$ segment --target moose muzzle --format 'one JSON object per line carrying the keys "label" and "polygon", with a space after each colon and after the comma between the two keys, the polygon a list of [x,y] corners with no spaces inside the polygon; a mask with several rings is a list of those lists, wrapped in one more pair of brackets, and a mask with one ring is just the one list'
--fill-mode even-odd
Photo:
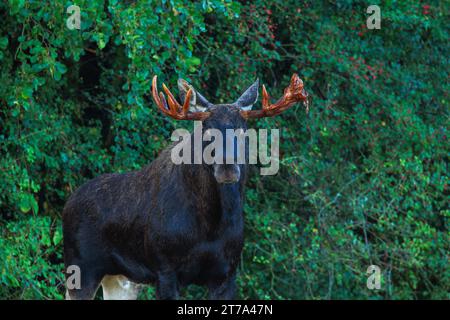
{"label": "moose muzzle", "polygon": [[238,182],[240,178],[240,170],[239,165],[235,164],[215,164],[214,167],[214,176],[217,182],[217,183],[221,184],[234,183]]}

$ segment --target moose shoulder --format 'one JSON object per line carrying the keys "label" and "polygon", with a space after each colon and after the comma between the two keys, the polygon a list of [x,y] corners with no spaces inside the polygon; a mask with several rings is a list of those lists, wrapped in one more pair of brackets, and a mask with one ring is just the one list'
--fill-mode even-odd
{"label": "moose shoulder", "polygon": [[[220,156],[225,159],[221,163],[205,164],[174,164],[171,160],[171,150],[176,143],[163,150],[153,162],[139,171],[122,174],[105,174],[85,183],[68,199],[63,212],[64,256],[66,269],[72,265],[78,266],[81,273],[81,286],[77,288],[68,287],[66,298],[71,299],[92,299],[101,283],[105,299],[136,299],[138,291],[138,284],[155,284],[158,299],[177,299],[180,287],[194,283],[207,286],[209,290],[209,297],[215,299],[229,299],[234,297],[236,271],[243,245],[243,199],[246,176],[246,164],[236,163],[239,151],[226,149]],[[156,76],[153,80],[152,91],[154,101],[163,113],[177,120],[202,120],[202,130],[216,129],[224,133],[228,129],[246,129],[246,121],[251,118],[273,116],[280,113],[299,101],[306,101],[307,95],[298,76],[293,74],[290,85],[286,88],[283,96],[274,104],[270,104],[267,92],[263,86],[263,109],[251,110],[258,97],[258,81],[248,88],[238,100],[231,104],[213,105],[182,79],[178,83],[181,98],[184,102],[181,106],[168,89],[162,85],[167,97],[157,91]]]}

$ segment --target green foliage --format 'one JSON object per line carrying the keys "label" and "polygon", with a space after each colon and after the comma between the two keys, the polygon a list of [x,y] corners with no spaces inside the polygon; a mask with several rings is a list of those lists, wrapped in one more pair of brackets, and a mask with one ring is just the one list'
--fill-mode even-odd
{"label": "green foliage", "polygon": [[[279,96],[293,72],[298,72],[312,98],[309,114],[299,105],[277,117],[251,122],[254,128],[281,128],[281,171],[275,176],[261,176],[254,167],[246,194],[246,243],[238,279],[240,298],[277,299],[446,299],[450,298],[448,178],[448,6],[444,2],[388,1],[380,3],[382,19],[380,30],[369,30],[365,27],[367,2],[355,0],[335,1],[258,0],[245,4],[229,0],[173,1],[76,1],[81,10],[81,30],[69,30],[66,25],[68,1],[9,1],[0,2],[0,79],[0,244],[0,298],[63,298],[60,212],[69,194],[83,182],[102,173],[134,170],[151,161],[168,142],[172,130],[177,126],[190,125],[170,120],[160,114],[149,98],[150,81],[154,73],[173,88],[179,76],[187,79],[215,103],[233,101],[257,76],[265,83],[273,97]],[[382,289],[377,291],[366,289],[367,267],[374,264],[382,269]],[[204,297],[204,290],[194,287],[185,291],[189,298]],[[154,290],[149,288],[141,297],[154,298]]]}
{"label": "green foliage", "polygon": [[64,269],[62,262],[62,232],[60,222],[55,222],[49,217],[28,216],[23,218],[19,221],[8,222],[1,230],[0,239],[0,281],[2,285],[0,291],[1,299],[15,298],[26,299],[59,299],[63,297],[64,285],[61,275]]}

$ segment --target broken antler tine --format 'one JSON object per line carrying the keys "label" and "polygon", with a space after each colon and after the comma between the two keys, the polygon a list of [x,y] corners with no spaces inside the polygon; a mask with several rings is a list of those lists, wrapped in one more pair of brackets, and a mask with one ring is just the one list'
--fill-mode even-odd
{"label": "broken antler tine", "polygon": [[299,77],[298,74],[294,73],[291,78],[291,84],[295,87],[303,86],[303,82],[302,81]]}
{"label": "broken antler tine", "polygon": [[291,81],[293,89],[295,90],[297,94],[299,94],[303,96],[304,87],[303,82],[296,73],[292,77]]}
{"label": "broken antler tine", "polygon": [[306,109],[306,113],[309,113],[309,103],[307,95],[304,101],[303,100],[303,105],[304,105]]}
{"label": "broken antler tine", "polygon": [[270,104],[269,102],[270,98],[268,93],[265,87],[265,85],[263,85],[262,88],[262,103],[263,109],[267,109],[268,108]]}

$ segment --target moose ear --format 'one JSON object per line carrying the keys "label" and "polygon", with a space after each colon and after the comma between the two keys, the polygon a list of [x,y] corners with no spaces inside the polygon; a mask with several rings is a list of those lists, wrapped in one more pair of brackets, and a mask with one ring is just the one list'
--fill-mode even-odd
{"label": "moose ear", "polygon": [[238,107],[243,110],[251,110],[253,105],[255,104],[258,98],[259,80],[258,78],[241,96],[234,104],[237,108]]}
{"label": "moose ear", "polygon": [[192,91],[190,102],[190,106],[189,111],[194,112],[202,112],[207,110],[210,104],[209,101],[205,98],[199,93],[185,80],[180,78],[177,83],[178,85],[179,93],[181,102],[182,101],[184,101],[186,95],[190,88]]}

